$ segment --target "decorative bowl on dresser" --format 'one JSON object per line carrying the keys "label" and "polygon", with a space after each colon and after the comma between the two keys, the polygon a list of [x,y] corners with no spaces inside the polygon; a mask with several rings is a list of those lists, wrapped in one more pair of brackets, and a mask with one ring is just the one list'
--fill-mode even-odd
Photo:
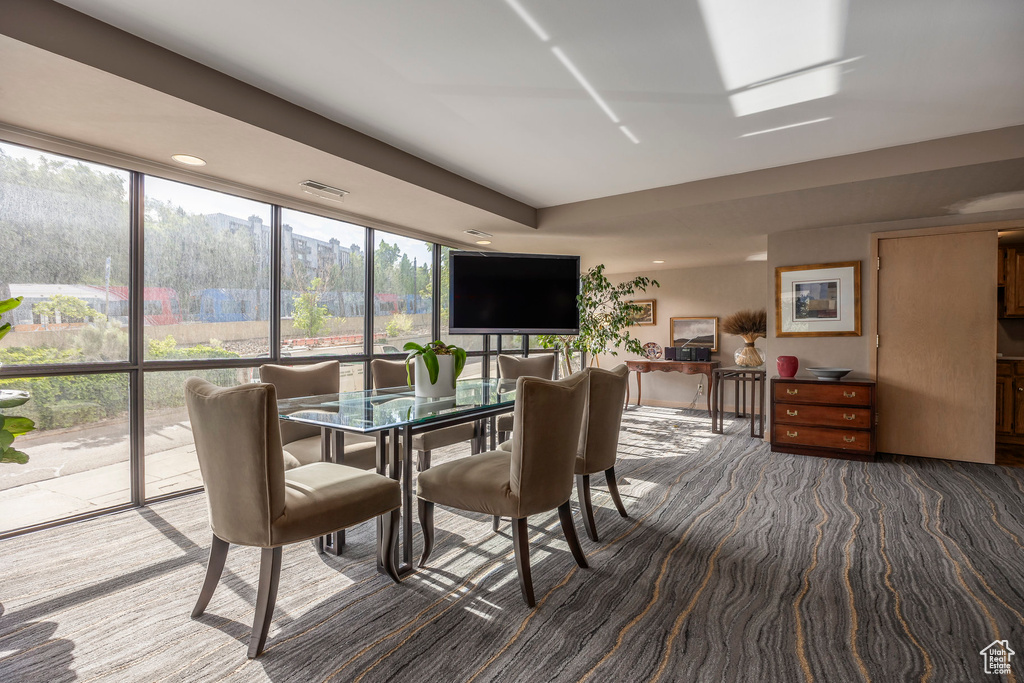
{"label": "decorative bowl on dresser", "polygon": [[870,380],[836,380],[787,378],[773,377],[771,384],[771,451],[777,452],[862,460],[873,459],[875,455],[875,382]]}

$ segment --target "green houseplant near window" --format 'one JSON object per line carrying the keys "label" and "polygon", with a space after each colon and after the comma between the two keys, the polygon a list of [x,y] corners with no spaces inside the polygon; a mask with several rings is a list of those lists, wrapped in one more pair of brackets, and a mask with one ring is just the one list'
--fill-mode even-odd
{"label": "green houseplant near window", "polygon": [[[437,397],[452,396],[455,391],[455,381],[460,375],[465,366],[467,354],[465,350],[455,345],[447,345],[439,339],[422,346],[413,342],[407,342],[403,348],[409,352],[406,361],[408,386],[413,386],[410,363],[416,362],[416,396]],[[424,372],[430,380],[428,385],[424,380]]]}
{"label": "green houseplant near window", "polygon": [[[35,429],[35,423],[30,419],[7,414],[8,410],[22,405],[28,401],[30,397],[28,393],[23,391],[16,391],[0,390],[0,463],[7,462],[23,464],[28,462],[29,456],[25,453],[14,448],[13,443],[16,437]],[[20,305],[23,297],[16,297],[0,301],[0,314],[6,313]],[[0,339],[6,336],[12,328],[11,323],[4,323],[0,328]]]}
{"label": "green houseplant near window", "polygon": [[617,356],[617,349],[621,348],[636,355],[643,355],[641,342],[630,335],[628,329],[644,308],[632,301],[635,294],[646,291],[648,287],[661,287],[656,280],[643,276],[638,276],[615,285],[603,274],[605,266],[601,264],[592,268],[581,276],[580,294],[577,299],[580,316],[580,331],[578,335],[542,335],[537,338],[543,348],[558,348],[562,353],[562,359],[566,375],[574,373],[573,354],[583,351],[589,355],[592,363],[596,363],[599,354],[606,353]]}

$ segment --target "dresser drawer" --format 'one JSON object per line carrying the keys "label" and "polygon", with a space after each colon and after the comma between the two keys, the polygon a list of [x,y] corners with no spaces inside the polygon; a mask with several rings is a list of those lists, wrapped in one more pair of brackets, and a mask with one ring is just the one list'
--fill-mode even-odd
{"label": "dresser drawer", "polygon": [[997,361],[996,368],[997,366],[997,376],[1014,376],[1014,362],[1010,361]]}
{"label": "dresser drawer", "polygon": [[788,444],[830,449],[860,451],[871,451],[871,431],[861,431],[845,429],[778,424],[775,431],[773,445]]}
{"label": "dresser drawer", "polygon": [[871,412],[869,408],[844,407],[817,405],[809,405],[785,403],[775,403],[776,421],[781,424],[839,427],[849,429],[871,429]]}
{"label": "dresser drawer", "polygon": [[801,402],[858,406],[871,406],[871,388],[867,386],[815,383],[795,383],[785,382],[774,384],[774,401],[779,402]]}

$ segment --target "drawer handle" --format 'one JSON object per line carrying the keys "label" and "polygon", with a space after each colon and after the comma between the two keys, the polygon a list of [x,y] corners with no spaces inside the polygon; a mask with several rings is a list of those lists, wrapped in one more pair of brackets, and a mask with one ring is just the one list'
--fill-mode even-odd
{"label": "drawer handle", "polygon": [[857,416],[854,414],[845,414],[844,412],[843,417],[844,419],[850,421],[854,420]]}
{"label": "drawer handle", "polygon": [[790,395],[794,395],[798,394],[798,389],[787,389],[787,394]]}
{"label": "drawer handle", "polygon": [[796,437],[798,436],[798,432],[794,431],[791,431],[787,430],[787,436],[791,438]]}
{"label": "drawer handle", "polygon": [[787,409],[787,411],[786,411],[788,416],[795,416],[799,415],[797,410],[791,410]]}
{"label": "drawer handle", "polygon": [[843,393],[844,397],[848,398],[852,398],[856,397],[856,393],[855,391],[849,392],[844,391]]}
{"label": "drawer handle", "polygon": [[854,443],[856,439],[856,437],[852,436],[844,436],[844,441],[847,443]]}

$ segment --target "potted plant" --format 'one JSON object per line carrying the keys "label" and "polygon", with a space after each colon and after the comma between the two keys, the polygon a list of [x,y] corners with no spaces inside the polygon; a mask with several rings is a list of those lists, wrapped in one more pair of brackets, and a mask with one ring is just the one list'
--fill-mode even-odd
{"label": "potted plant", "polygon": [[607,353],[617,355],[617,349],[622,348],[636,355],[643,355],[642,343],[630,335],[627,329],[633,325],[637,316],[643,312],[643,307],[631,301],[637,292],[645,292],[649,286],[661,287],[656,280],[641,276],[614,285],[603,273],[605,266],[601,264],[592,268],[581,277],[580,293],[577,298],[580,315],[580,331],[578,335],[541,335],[538,339],[544,348],[558,348],[562,353],[566,376],[574,371],[572,354],[582,351],[590,355],[591,363],[597,363],[598,354]]}
{"label": "potted plant", "polygon": [[[29,458],[27,454],[14,448],[13,443],[16,437],[35,429],[34,423],[31,419],[5,414],[9,409],[22,405],[31,399],[27,391],[0,390],[0,462],[27,463]],[[17,307],[22,301],[22,297],[0,300],[0,315]],[[13,327],[10,322],[0,325],[0,339],[4,338]]]}
{"label": "potted plant", "polygon": [[766,309],[740,311],[729,316],[722,323],[722,330],[728,334],[741,336],[745,342],[744,346],[736,350],[734,358],[736,365],[742,367],[759,367],[764,364],[764,357],[761,351],[754,346],[756,339],[766,337],[767,324]]}
{"label": "potted plant", "polygon": [[455,382],[465,366],[466,360],[466,350],[454,345],[447,345],[439,339],[422,346],[413,342],[407,342],[404,346],[404,350],[409,351],[406,361],[408,386],[413,386],[409,363],[414,363],[415,373],[415,396],[420,397],[428,397],[435,398],[455,395]]}

